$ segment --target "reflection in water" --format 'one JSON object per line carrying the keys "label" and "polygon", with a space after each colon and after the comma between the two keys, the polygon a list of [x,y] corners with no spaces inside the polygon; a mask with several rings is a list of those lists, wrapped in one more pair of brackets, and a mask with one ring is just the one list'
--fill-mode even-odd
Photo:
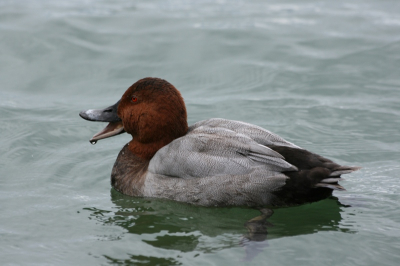
{"label": "reflection in water", "polygon": [[[95,219],[105,225],[119,226],[123,228],[130,234],[141,235],[146,234],[155,235],[153,240],[141,240],[154,247],[169,250],[184,252],[210,253],[219,250],[233,247],[244,246],[246,253],[246,260],[250,260],[267,246],[267,234],[269,242],[276,238],[316,233],[322,231],[332,231],[353,232],[347,227],[341,226],[341,212],[344,206],[339,203],[338,199],[333,197],[323,201],[297,207],[275,209],[275,213],[267,209],[262,212],[253,209],[236,207],[222,208],[199,207],[167,200],[135,198],[123,195],[111,189],[111,198],[116,210],[102,210],[94,208],[84,208],[90,212],[90,218]],[[172,258],[164,259],[130,255],[130,262],[135,263],[157,260],[153,262],[157,264],[175,265],[177,261]],[[118,259],[104,256],[113,263],[123,262]],[[124,265],[127,260],[123,260]]]}
{"label": "reflection in water", "polygon": [[130,254],[129,259],[116,259],[106,255],[104,257],[111,263],[109,264],[120,265],[157,265],[159,266],[182,265],[180,262],[174,259],[170,258],[166,259],[167,258],[149,257],[141,255],[131,255]]}

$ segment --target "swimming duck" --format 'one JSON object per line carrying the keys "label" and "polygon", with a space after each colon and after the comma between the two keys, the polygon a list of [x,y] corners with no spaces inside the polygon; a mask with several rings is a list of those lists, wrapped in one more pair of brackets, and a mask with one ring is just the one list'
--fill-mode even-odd
{"label": "swimming duck", "polygon": [[111,173],[111,184],[118,191],[129,196],[162,198],[205,206],[290,206],[318,201],[329,197],[333,190],[346,190],[337,183],[342,180],[340,176],[359,169],[359,167],[341,166],[319,155],[309,152],[273,133],[258,126],[243,122],[217,118],[200,121],[188,128],[186,108],[180,92],[171,84],[165,80],[157,78],[143,78],[129,87],[117,103],[107,108],[99,110],[90,110],[79,112],[82,118],[91,121],[110,122],[107,126],[90,139],[91,143],[126,132],[132,136],[132,140],[123,147],[116,160]]}

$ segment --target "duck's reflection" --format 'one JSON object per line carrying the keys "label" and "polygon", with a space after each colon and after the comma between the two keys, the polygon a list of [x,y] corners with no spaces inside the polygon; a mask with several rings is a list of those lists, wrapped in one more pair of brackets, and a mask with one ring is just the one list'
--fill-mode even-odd
{"label": "duck's reflection", "polygon": [[338,199],[333,197],[316,203],[295,207],[277,209],[273,211],[269,209],[257,210],[245,208],[211,208],[201,207],[165,200],[133,198],[121,194],[111,189],[111,199],[115,206],[116,210],[101,210],[93,208],[86,208],[91,212],[90,216],[105,224],[122,226],[128,233],[137,235],[152,234],[156,237],[152,240],[141,240],[154,247],[184,252],[197,251],[201,253],[215,252],[217,250],[244,245],[246,250],[246,259],[250,259],[255,256],[267,246],[267,235],[269,240],[289,236],[311,234],[322,231],[335,231],[350,232],[351,230],[347,227],[340,226],[341,213],[344,206],[339,203]]}

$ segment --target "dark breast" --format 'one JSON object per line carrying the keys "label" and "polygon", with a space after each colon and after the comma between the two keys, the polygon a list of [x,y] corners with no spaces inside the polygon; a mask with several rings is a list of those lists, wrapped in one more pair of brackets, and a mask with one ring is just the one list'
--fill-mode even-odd
{"label": "dark breast", "polygon": [[118,191],[124,194],[131,196],[143,196],[143,186],[148,167],[149,161],[141,159],[132,153],[128,148],[128,144],[127,143],[119,153],[117,158],[114,164],[111,175],[111,185]]}

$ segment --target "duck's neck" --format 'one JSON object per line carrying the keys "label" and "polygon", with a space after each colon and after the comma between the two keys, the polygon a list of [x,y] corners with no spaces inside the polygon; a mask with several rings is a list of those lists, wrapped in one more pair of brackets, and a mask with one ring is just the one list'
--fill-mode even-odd
{"label": "duck's neck", "polygon": [[183,136],[187,134],[188,126],[186,120],[186,116],[181,116],[177,121],[173,121],[169,123],[153,123],[150,125],[146,124],[142,129],[135,132],[137,134],[132,134],[132,139],[128,145],[128,149],[134,154],[144,160],[149,161],[154,155],[158,150],[167,145],[174,140]]}
{"label": "duck's neck", "polygon": [[140,142],[134,139],[128,143],[128,149],[134,154],[140,158],[146,161],[149,161],[154,155],[157,151],[166,145],[167,145],[174,139],[163,139],[156,141],[145,143]]}

